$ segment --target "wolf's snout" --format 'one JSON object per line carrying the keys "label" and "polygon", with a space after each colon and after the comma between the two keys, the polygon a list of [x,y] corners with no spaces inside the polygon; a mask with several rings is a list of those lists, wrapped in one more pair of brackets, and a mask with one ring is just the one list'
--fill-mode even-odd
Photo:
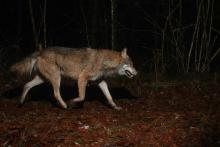
{"label": "wolf's snout", "polygon": [[129,70],[125,70],[125,72],[127,76],[127,77],[132,78],[134,76]]}
{"label": "wolf's snout", "polygon": [[128,78],[133,78],[136,74],[137,76],[137,71],[134,69],[132,70],[125,70],[125,73]]}

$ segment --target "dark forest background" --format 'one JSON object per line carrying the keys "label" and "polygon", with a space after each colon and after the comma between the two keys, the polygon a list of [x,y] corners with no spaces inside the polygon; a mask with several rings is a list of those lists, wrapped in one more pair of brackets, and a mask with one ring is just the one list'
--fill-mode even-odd
{"label": "dark forest background", "polygon": [[220,31],[220,12],[219,8],[220,4],[219,0],[93,0],[95,1],[87,0],[57,1],[53,0],[21,0],[17,1],[11,0],[1,0],[0,5],[0,67],[1,71],[5,71],[10,64],[34,52],[40,44],[44,47],[51,46],[85,47],[100,48],[107,48],[116,50],[120,50],[124,47],[127,47],[129,53],[138,69],[146,72],[167,73],[190,73],[217,72],[220,70],[219,65],[220,61],[219,57],[220,47],[219,39]]}

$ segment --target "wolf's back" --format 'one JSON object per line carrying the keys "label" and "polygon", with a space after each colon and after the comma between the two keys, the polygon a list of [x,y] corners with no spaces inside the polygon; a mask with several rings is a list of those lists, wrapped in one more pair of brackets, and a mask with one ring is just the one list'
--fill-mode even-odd
{"label": "wolf's back", "polygon": [[16,73],[20,75],[29,75],[27,74],[31,75],[32,72],[35,66],[35,65],[37,58],[37,57],[39,54],[40,53],[36,52],[34,53],[30,56],[25,58],[17,63],[16,63],[10,67],[10,71]]}

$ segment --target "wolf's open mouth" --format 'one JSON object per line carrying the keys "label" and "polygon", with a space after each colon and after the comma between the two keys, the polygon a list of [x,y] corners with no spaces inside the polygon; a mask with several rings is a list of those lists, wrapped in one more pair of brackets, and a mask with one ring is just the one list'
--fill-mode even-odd
{"label": "wolf's open mouth", "polygon": [[125,70],[126,75],[128,78],[132,78],[134,76],[129,70]]}

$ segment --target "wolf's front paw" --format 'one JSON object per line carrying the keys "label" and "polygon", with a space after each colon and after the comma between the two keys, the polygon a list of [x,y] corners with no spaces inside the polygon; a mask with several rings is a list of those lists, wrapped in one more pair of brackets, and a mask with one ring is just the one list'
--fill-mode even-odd
{"label": "wolf's front paw", "polygon": [[122,107],[118,106],[113,106],[113,110],[114,109],[118,111],[122,110]]}
{"label": "wolf's front paw", "polygon": [[66,104],[61,106],[64,110],[66,110],[68,109],[68,107]]}

